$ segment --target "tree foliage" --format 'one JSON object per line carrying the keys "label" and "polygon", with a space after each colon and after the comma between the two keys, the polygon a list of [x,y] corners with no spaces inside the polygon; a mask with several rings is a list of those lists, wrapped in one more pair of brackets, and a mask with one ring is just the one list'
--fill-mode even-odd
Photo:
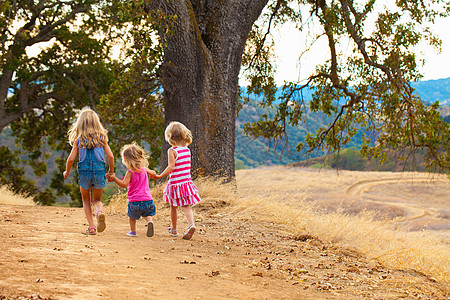
{"label": "tree foliage", "polygon": [[[142,7],[136,1],[103,1],[87,0],[65,1],[60,0],[42,1],[1,1],[0,6],[1,42],[0,71],[0,128],[10,127],[19,150],[14,153],[11,148],[2,145],[0,153],[1,183],[12,185],[13,190],[35,195],[35,200],[44,204],[54,203],[55,196],[70,195],[75,206],[81,204],[76,175],[73,181],[65,182],[61,174],[70,147],[67,141],[67,130],[81,108],[88,106],[99,112],[109,129],[118,131],[116,146],[123,142],[120,138],[131,132],[127,139],[139,137],[141,141],[148,134],[154,137],[162,131],[152,131],[142,122],[149,114],[149,104],[142,105],[158,85],[146,82],[145,92],[140,90],[137,99],[142,103],[134,103],[135,110],[128,115],[140,120],[130,132],[130,121],[126,124],[114,121],[128,116],[116,113],[118,105],[122,105],[120,94],[137,95],[133,89],[139,84],[129,73],[144,75],[154,69],[158,48],[152,48],[148,35],[151,28],[146,27],[147,33],[143,29],[146,24],[139,24],[141,29],[130,32],[129,28],[136,28],[137,23],[147,21],[151,18],[158,19],[152,13],[142,20]],[[44,191],[38,191],[34,184],[24,176],[23,165],[28,164],[33,168],[35,177],[47,172],[44,161],[48,151],[58,151],[60,157],[57,161],[61,172],[55,172],[50,186]],[[161,112],[154,107],[154,123],[160,126]],[[19,157],[22,153],[28,156],[24,159],[9,159],[13,157]],[[125,89],[125,82],[132,82],[133,86]],[[128,45],[134,43],[134,47],[127,50]],[[135,49],[135,54],[130,56],[131,49]],[[121,128],[126,128],[126,132],[120,132]],[[117,53],[122,53],[116,60]],[[110,92],[112,97],[106,97]]]}
{"label": "tree foliage", "polygon": [[[427,164],[447,173],[450,169],[449,154],[450,126],[442,120],[436,110],[438,103],[427,107],[414,92],[411,83],[421,78],[419,71],[420,59],[414,51],[422,40],[439,49],[440,41],[425,24],[432,24],[437,17],[447,17],[449,13],[449,3],[445,1],[424,2],[417,0],[398,1],[388,7],[377,5],[377,1],[279,1],[269,6],[260,23],[268,25],[261,27],[255,26],[243,61],[250,82],[249,91],[267,95],[261,105],[271,105],[274,99],[274,73],[270,60],[270,51],[257,51],[270,47],[269,33],[278,20],[288,19],[296,23],[299,30],[303,30],[308,22],[315,22],[322,28],[315,39],[326,38],[328,45],[328,56],[312,75],[302,82],[287,82],[283,87],[282,102],[273,118],[263,117],[258,121],[245,126],[246,134],[273,139],[285,139],[286,123],[297,125],[303,117],[305,104],[301,93],[307,88],[314,92],[309,106],[314,111],[321,111],[334,118],[332,122],[307,136],[306,144],[298,143],[297,150],[306,149],[310,151],[324,149],[336,153],[360,131],[364,129],[365,143],[362,148],[364,154],[384,157],[389,149],[404,150],[400,157],[406,160],[420,149],[427,149]],[[350,53],[342,51],[342,43],[353,45]],[[308,13],[301,9],[309,5]]]}
{"label": "tree foliage", "polygon": [[124,57],[123,62],[117,66],[113,75],[115,79],[110,87],[110,91],[101,98],[99,109],[102,113],[104,120],[110,125],[111,133],[117,143],[111,147],[117,151],[124,144],[134,141],[149,145],[150,155],[150,167],[154,168],[158,166],[162,143],[164,118],[163,113],[164,108],[161,95],[162,87],[159,75],[162,58],[164,41],[160,40],[156,32],[163,30],[168,37],[171,33],[171,25],[177,17],[164,15],[160,10],[150,12],[143,10],[139,2],[129,1],[119,5],[121,22],[126,22],[131,26],[122,30],[123,34],[121,39],[124,46],[120,54]]}

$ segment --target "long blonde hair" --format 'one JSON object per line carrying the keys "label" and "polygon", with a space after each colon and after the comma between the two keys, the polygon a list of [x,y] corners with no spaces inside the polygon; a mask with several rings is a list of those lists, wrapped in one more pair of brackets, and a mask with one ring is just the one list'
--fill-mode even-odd
{"label": "long blonde hair", "polygon": [[128,169],[133,170],[139,170],[143,167],[148,167],[148,153],[141,147],[134,142],[132,144],[128,144],[122,147],[121,152],[122,162]]}
{"label": "long blonde hair", "polygon": [[165,130],[165,139],[170,145],[174,146],[180,143],[180,142],[185,144],[186,147],[192,143],[192,134],[190,130],[184,125],[180,122],[172,121],[167,127]]}
{"label": "long blonde hair", "polygon": [[92,148],[96,147],[101,146],[108,142],[107,131],[102,125],[98,116],[93,110],[89,108],[84,108],[80,113],[76,121],[73,125],[68,132],[69,142],[72,146],[78,139],[78,146],[81,148]]}

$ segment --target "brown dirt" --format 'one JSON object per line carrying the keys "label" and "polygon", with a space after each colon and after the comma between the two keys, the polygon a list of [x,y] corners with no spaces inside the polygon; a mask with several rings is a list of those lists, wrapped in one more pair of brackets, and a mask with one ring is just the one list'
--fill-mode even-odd
{"label": "brown dirt", "polygon": [[[237,219],[218,204],[210,203],[196,208],[198,231],[190,241],[169,237],[165,231],[169,218],[167,208],[161,204],[155,222],[155,236],[149,239],[145,235],[144,221],[138,221],[138,237],[132,238],[124,235],[129,230],[127,217],[123,214],[107,214],[107,230],[95,236],[87,236],[82,233],[87,227],[82,208],[0,205],[0,299],[94,299],[98,298],[115,299],[135,299],[139,297],[147,299],[355,299],[365,298],[370,299],[448,299],[450,295],[446,285],[415,271],[389,269],[377,263],[366,259],[355,251],[324,243],[315,237],[307,234],[295,236],[290,235],[283,229],[270,224],[263,224],[251,218]],[[180,216],[180,223],[184,224],[185,219]]]}

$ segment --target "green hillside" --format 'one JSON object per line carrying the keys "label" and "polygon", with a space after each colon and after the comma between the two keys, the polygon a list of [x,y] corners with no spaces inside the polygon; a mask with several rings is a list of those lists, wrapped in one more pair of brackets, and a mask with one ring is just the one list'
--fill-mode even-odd
{"label": "green hillside", "polygon": [[396,171],[394,172],[408,171],[433,172],[433,170],[427,169],[424,159],[424,153],[422,152],[415,153],[415,159],[407,162],[408,163],[396,158],[394,152],[388,153],[389,160],[381,164],[378,159],[371,159],[362,156],[356,146],[341,150],[339,154],[327,155],[296,162],[289,165],[297,167],[307,167],[331,169],[335,169],[357,171]]}
{"label": "green hillside", "polygon": [[[305,137],[307,133],[316,131],[320,126],[324,126],[330,122],[331,118],[322,113],[314,113],[310,112],[306,113],[304,121],[297,127],[287,126],[286,132],[287,134],[287,140],[281,141],[275,144],[263,139],[253,139],[243,134],[243,127],[245,123],[257,121],[261,115],[265,113],[270,117],[275,114],[276,108],[260,108],[255,101],[248,101],[239,112],[236,122],[236,138],[235,159],[236,169],[251,168],[262,166],[288,164],[311,158],[318,157],[325,155],[324,151],[319,151],[306,156],[305,153],[298,153],[295,149],[298,143],[305,142]],[[359,148],[362,144],[361,131],[352,142],[346,147],[355,147]]]}

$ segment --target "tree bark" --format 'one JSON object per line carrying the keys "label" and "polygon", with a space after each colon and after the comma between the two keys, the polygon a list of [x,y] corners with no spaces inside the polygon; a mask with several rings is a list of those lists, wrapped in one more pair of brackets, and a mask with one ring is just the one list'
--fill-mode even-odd
{"label": "tree bark", "polygon": [[[253,24],[269,0],[233,0],[225,2],[210,0],[199,1],[151,1],[151,8],[163,9],[168,15],[177,15],[174,34],[167,37],[167,46],[164,53],[164,66],[162,70],[162,79],[164,90],[165,127],[172,121],[178,121],[186,125],[193,132],[193,142],[190,147],[192,154],[192,176],[223,176],[228,179],[234,177],[235,122],[237,101],[239,94],[238,79],[242,56],[247,38]],[[167,150],[170,146],[164,142],[161,158],[161,172],[167,165]]]}

